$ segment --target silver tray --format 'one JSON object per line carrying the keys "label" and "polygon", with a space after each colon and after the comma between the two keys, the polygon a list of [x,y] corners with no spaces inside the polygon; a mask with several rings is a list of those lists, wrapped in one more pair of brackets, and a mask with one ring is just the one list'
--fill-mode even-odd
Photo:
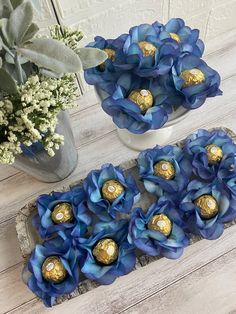
{"label": "silver tray", "polygon": [[[37,233],[35,229],[32,224],[32,218],[37,212],[36,203],[36,199],[29,203],[19,210],[16,219],[16,229],[20,247],[22,255],[24,259],[25,265],[29,257],[36,244],[42,243],[43,241]],[[121,164],[120,166],[123,168],[125,172],[129,172],[133,175],[138,185],[141,194],[140,201],[133,206],[135,207],[141,207],[145,210],[154,202],[156,198],[151,194],[145,190],[143,183],[139,179],[138,170],[136,164],[136,160],[132,159]],[[84,278],[80,282],[78,286],[72,293],[61,296],[57,298],[55,305],[85,293],[99,286],[99,284],[89,279]],[[134,270],[147,265],[163,257],[153,257],[145,255],[141,255],[136,258],[136,264]],[[236,144],[236,134],[232,130],[222,127],[211,129],[212,130],[222,130],[226,132],[233,140]],[[190,241],[190,245],[202,239],[200,236],[192,235]],[[77,182],[75,182],[67,187],[61,189],[60,191],[65,191],[77,184],[81,184],[84,180],[80,180]],[[27,282],[28,274],[24,266],[22,273],[22,278],[24,282]],[[225,224],[225,228],[227,228],[235,224],[236,224],[236,220],[235,220]],[[176,142],[176,145],[182,148],[184,140]]]}

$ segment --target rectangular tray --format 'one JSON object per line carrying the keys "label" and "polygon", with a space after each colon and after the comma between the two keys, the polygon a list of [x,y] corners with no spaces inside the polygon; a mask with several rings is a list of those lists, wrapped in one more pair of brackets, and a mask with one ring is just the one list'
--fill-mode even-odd
{"label": "rectangular tray", "polygon": [[[35,245],[43,242],[32,225],[32,217],[36,214],[37,210],[36,205],[36,199],[29,203],[19,210],[16,219],[16,229],[20,247],[25,264],[35,246]],[[155,201],[155,197],[151,194],[146,191],[143,184],[139,179],[138,170],[136,164],[136,160],[132,159],[125,162],[120,165],[124,170],[126,172],[130,172],[135,179],[138,185],[141,194],[140,201],[133,206],[135,207],[141,207],[145,210]],[[99,284],[89,279],[83,279],[79,284],[77,288],[70,294],[66,294],[57,298],[55,305],[85,293],[99,286]],[[153,257],[145,255],[141,255],[136,258],[136,264],[134,270],[147,265],[163,257]],[[227,128],[223,127],[215,128],[209,130],[222,130],[226,132],[233,140],[236,144],[236,134],[231,130]],[[61,189],[60,191],[65,191],[74,186],[83,182],[83,179],[75,182],[67,187]],[[200,236],[192,235],[190,241],[190,245],[202,239]],[[236,224],[236,220],[225,224],[225,228],[227,228],[235,224]],[[176,145],[182,148],[184,140],[176,142]]]}

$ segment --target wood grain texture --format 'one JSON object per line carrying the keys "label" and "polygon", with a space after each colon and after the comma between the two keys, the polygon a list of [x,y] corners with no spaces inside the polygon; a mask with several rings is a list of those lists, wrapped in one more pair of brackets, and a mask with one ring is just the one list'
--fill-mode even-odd
{"label": "wood grain texture", "polygon": [[211,314],[236,313],[236,249],[235,249],[212,262],[204,266],[159,292],[149,297],[126,310],[119,312],[126,314],[153,313],[153,309],[157,309],[157,311],[163,314],[173,313],[178,314],[198,313]]}
{"label": "wood grain texture", "polygon": [[[129,307],[134,305],[138,302],[146,299],[150,297],[154,294],[170,286],[189,274],[216,259],[220,256],[230,251],[236,247],[236,225],[227,229],[219,240],[212,241],[202,240],[186,248],[183,256],[179,259],[174,261],[163,258],[129,274],[116,280],[112,285],[106,286],[101,286],[85,294],[56,306],[51,309],[49,313],[61,314],[71,312],[69,313],[92,314],[104,314],[119,313]],[[41,302],[33,300],[27,289],[20,284],[21,297],[14,298],[14,307],[18,308],[12,313],[47,313],[48,310],[44,308]],[[10,271],[8,276],[4,276],[5,280],[1,281],[1,274],[0,277],[0,287],[7,285],[10,292],[14,287],[15,276],[19,274]],[[13,300],[8,306],[9,309],[13,308]],[[24,302],[26,302],[22,307],[16,307]],[[152,307],[158,310],[158,307]],[[23,301],[20,304],[19,300]],[[0,309],[2,305],[0,302]]]}

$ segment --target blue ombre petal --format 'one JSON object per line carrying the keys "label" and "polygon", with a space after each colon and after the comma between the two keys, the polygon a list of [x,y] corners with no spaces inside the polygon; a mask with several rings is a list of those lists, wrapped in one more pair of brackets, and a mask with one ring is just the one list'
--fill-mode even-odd
{"label": "blue ombre petal", "polygon": [[[224,228],[223,223],[231,220],[236,217],[235,210],[231,207],[233,203],[229,193],[221,183],[221,182],[216,179],[211,183],[206,183],[194,180],[188,185],[187,189],[188,191],[185,196],[182,200],[179,205],[180,210],[186,215],[187,225],[190,231],[195,234],[200,235],[204,238],[211,240],[219,237],[223,232]],[[219,209],[217,215],[210,219],[205,219],[201,218],[200,214],[200,210],[196,205],[195,207],[194,201],[199,197],[207,194],[212,195],[217,201]]]}
{"label": "blue ombre petal", "polygon": [[[123,170],[119,167],[115,167],[111,164],[107,164],[102,166],[101,170],[94,170],[90,172],[86,178],[83,183],[89,209],[103,221],[109,221],[112,219],[116,218],[117,214],[121,212],[125,213],[129,213],[135,201],[137,201],[139,195],[139,191],[135,181],[131,175],[125,176]],[[125,190],[113,203],[111,203],[103,198],[101,194],[101,190],[104,183],[109,180],[117,180],[124,186]]]}
{"label": "blue ombre petal", "polygon": [[[184,248],[189,244],[189,240],[183,229],[185,226],[184,222],[176,209],[176,205],[169,199],[165,197],[161,197],[157,203],[152,204],[145,213],[141,208],[136,208],[131,216],[130,220],[129,231],[129,242],[135,245],[139,249],[145,253],[149,255],[154,256],[162,255],[168,258],[178,258],[182,253]],[[167,215],[173,224],[171,233],[168,238],[160,232],[148,229],[147,225],[151,217],[159,213],[163,213]]]}
{"label": "blue ombre petal", "polygon": [[[148,149],[140,153],[137,160],[139,170],[139,174],[141,178],[144,183],[145,188],[151,193],[161,196],[165,193],[169,193],[170,196],[182,192],[187,185],[189,181],[189,176],[191,173],[190,166],[190,162],[183,162],[184,158],[184,152],[179,148],[174,146],[168,145],[169,146],[161,147],[157,146],[152,149]],[[171,161],[174,166],[175,170],[175,177],[170,180],[166,180],[154,174],[153,165],[161,160]]]}
{"label": "blue ombre petal", "polygon": [[[91,220],[88,209],[85,205],[85,201],[86,197],[84,190],[81,186],[76,186],[65,192],[54,192],[48,195],[45,194],[40,196],[37,200],[37,204],[38,214],[32,218],[32,222],[34,226],[40,234],[41,238],[46,239],[57,233],[61,234],[66,233],[69,237],[73,234],[79,235],[83,235],[87,230],[87,226],[90,224]],[[51,214],[55,206],[62,202],[67,202],[71,204],[74,216],[74,220],[70,223],[54,224],[51,218]],[[79,219],[82,215],[83,220]]]}
{"label": "blue ombre petal", "polygon": [[[37,296],[43,300],[46,306],[51,307],[54,303],[56,298],[64,294],[71,293],[78,286],[79,281],[78,257],[77,253],[68,240],[64,241],[62,238],[58,237],[57,238],[36,246],[31,255],[28,262],[28,270],[31,274],[28,281],[27,285]],[[41,268],[44,261],[47,257],[54,255],[58,256],[61,260],[67,271],[67,276],[63,283],[57,284],[49,282],[43,279],[42,274]]]}
{"label": "blue ombre petal", "polygon": [[[136,260],[136,258],[133,245],[129,243],[127,239],[128,231],[128,220],[121,220],[119,221],[113,221],[109,223],[102,222],[97,224],[94,229],[93,234],[87,239],[78,239],[76,243],[78,250],[82,252],[82,253],[85,258],[81,259],[81,270],[86,277],[96,281],[102,284],[109,284],[113,282],[117,277],[122,276],[128,273],[133,270]],[[119,248],[119,255],[117,261],[116,261],[110,265],[106,265],[98,264],[92,254],[92,250],[96,242],[104,238],[112,238],[117,244]]]}

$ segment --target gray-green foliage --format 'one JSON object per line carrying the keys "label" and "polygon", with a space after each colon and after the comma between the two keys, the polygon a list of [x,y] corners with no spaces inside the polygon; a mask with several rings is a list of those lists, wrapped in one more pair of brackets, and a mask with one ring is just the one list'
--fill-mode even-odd
{"label": "gray-green foliage", "polygon": [[104,52],[95,50],[86,56],[82,49],[77,53],[76,49],[67,46],[59,40],[44,37],[34,38],[40,28],[33,22],[33,7],[31,1],[17,0],[1,0],[0,3],[0,89],[0,95],[17,93],[17,85],[22,84],[26,81],[28,77],[36,72],[40,72],[53,77],[59,77],[67,73],[74,73],[79,71],[83,68],[92,67],[101,63],[108,57]]}

